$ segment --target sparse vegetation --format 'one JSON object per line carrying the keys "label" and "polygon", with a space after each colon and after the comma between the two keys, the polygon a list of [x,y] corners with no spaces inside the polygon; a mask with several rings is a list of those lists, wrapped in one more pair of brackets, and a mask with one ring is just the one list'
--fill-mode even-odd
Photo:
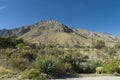
{"label": "sparse vegetation", "polygon": [[[112,74],[116,73],[120,73],[120,57],[118,56],[120,51],[119,48],[119,43],[112,47],[107,46],[105,41],[101,40],[96,40],[92,46],[88,45],[82,45],[78,44],[74,45],[70,45],[70,42],[67,42],[67,45],[62,45],[56,42],[48,42],[47,49],[48,47],[48,51],[46,54],[46,48],[44,43],[39,42],[39,44],[27,43],[29,42],[22,40],[24,39],[19,39],[15,36],[10,36],[8,37],[0,37],[0,62],[1,60],[2,64],[0,64],[0,74],[3,74],[12,73],[14,70],[21,73],[21,76],[18,78],[25,80],[23,79],[39,80],[43,80],[52,78],[56,78],[68,75],[80,74],[96,73],[100,74],[105,73]],[[84,44],[82,41],[81,44]]]}
{"label": "sparse vegetation", "polygon": [[105,42],[101,40],[96,41],[98,42],[93,43],[93,48],[100,49],[104,48],[105,46]]}

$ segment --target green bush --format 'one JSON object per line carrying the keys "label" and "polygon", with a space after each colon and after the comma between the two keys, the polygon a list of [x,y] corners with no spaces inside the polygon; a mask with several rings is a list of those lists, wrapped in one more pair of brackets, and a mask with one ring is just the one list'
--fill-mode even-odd
{"label": "green bush", "polygon": [[61,57],[61,61],[62,59],[64,63],[65,62],[71,65],[71,71],[75,72],[79,72],[77,73],[81,72],[82,68],[81,63],[83,61],[84,57],[82,54],[78,53],[73,53],[75,54],[69,53],[67,53],[62,56]]}
{"label": "green bush", "polygon": [[89,63],[85,62],[80,62],[82,63],[78,65],[77,63],[76,68],[76,72],[81,73],[94,73],[94,69],[93,68]]}
{"label": "green bush", "polygon": [[103,63],[99,60],[92,60],[88,62],[88,61],[85,59],[89,57],[87,56],[86,58],[86,56],[80,53],[76,53],[76,52],[73,54],[74,53],[70,54],[72,53],[67,53],[62,56],[61,55],[61,60],[63,60],[63,62],[69,63],[71,66],[71,70],[69,70],[74,72],[81,73],[95,73],[96,71],[96,67],[103,65],[101,64]]}
{"label": "green bush", "polygon": [[24,40],[22,39],[18,39],[14,36],[11,36],[7,37],[0,37],[0,48],[4,49],[3,48],[5,49],[6,48],[15,48],[15,46],[21,43],[24,43]]}
{"label": "green bush", "polygon": [[112,74],[116,72],[119,73],[120,69],[119,65],[119,61],[117,61],[113,59],[105,61],[105,63],[103,65],[104,68],[106,73]]}
{"label": "green bush", "polygon": [[46,76],[48,75],[44,73],[40,73],[38,70],[32,69],[28,70],[27,68],[26,70],[22,72],[21,76],[19,76],[19,79],[24,80],[25,79],[38,80],[46,80],[48,76]]}
{"label": "green bush", "polygon": [[102,61],[94,59],[92,60],[91,60],[89,64],[90,64],[91,67],[93,72],[96,72],[96,68],[100,66],[102,66]]}
{"label": "green bush", "polygon": [[35,63],[34,64],[34,68],[40,71],[41,72],[49,74],[53,74],[54,71],[56,67],[53,60],[51,58],[51,60],[46,58],[45,56],[41,56],[37,58]]}
{"label": "green bush", "polygon": [[64,62],[60,62],[62,61],[57,58],[53,56],[39,56],[36,60],[33,65],[33,68],[37,70],[42,73],[44,73],[51,76],[52,77],[59,77],[59,75],[63,75],[67,73],[67,69],[68,71],[70,69],[70,65],[68,64],[64,64]]}

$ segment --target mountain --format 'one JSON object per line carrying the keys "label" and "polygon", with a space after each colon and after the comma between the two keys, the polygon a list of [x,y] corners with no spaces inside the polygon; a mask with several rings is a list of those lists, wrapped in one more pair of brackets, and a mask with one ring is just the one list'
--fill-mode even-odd
{"label": "mountain", "polygon": [[72,28],[61,23],[54,20],[49,20],[51,21],[42,21],[38,22],[35,24],[28,26],[23,26],[19,28],[9,30],[7,29],[0,30],[0,36],[5,36],[12,35],[14,34],[18,36],[18,38],[22,38],[30,42],[37,43],[43,43],[44,45],[46,38],[46,34],[48,37],[48,42],[51,43],[51,42],[54,43],[54,42],[57,43],[62,44],[60,45],[68,46],[68,45],[72,47],[73,46],[77,45],[86,46],[90,46],[92,42],[92,40],[94,41],[98,40],[102,40],[105,41],[108,46],[113,46],[118,40],[119,42],[119,38],[110,34],[104,33],[94,32],[82,29],[78,29]]}

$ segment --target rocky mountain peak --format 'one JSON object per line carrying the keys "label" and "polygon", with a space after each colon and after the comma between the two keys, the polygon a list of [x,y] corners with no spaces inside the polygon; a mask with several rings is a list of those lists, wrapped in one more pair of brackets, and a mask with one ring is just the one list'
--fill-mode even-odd
{"label": "rocky mountain peak", "polygon": [[67,32],[68,33],[73,32],[73,30],[65,25],[55,20],[52,20],[48,21],[41,21],[37,22],[34,26],[33,24],[33,28],[37,28],[41,30],[43,30],[48,29],[49,31],[60,32]]}

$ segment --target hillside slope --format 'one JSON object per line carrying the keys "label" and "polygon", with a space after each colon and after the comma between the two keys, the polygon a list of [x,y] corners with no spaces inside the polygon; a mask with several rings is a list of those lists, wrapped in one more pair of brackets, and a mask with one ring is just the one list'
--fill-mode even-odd
{"label": "hillside slope", "polygon": [[42,43],[44,44],[46,39],[46,35],[48,35],[48,42],[55,42],[65,46],[69,45],[70,46],[78,45],[87,46],[91,45],[92,41],[92,38],[95,42],[97,40],[101,40],[105,41],[107,45],[112,46],[118,41],[119,41],[119,38],[110,34],[94,32],[88,31],[89,30],[77,29],[71,28],[65,25],[54,20],[50,20],[52,21],[41,21],[33,25],[29,26],[25,26],[18,28],[9,30],[5,29],[4,30],[0,30],[0,36],[6,36],[14,34],[18,36],[20,38],[22,38],[30,42],[37,43]]}

